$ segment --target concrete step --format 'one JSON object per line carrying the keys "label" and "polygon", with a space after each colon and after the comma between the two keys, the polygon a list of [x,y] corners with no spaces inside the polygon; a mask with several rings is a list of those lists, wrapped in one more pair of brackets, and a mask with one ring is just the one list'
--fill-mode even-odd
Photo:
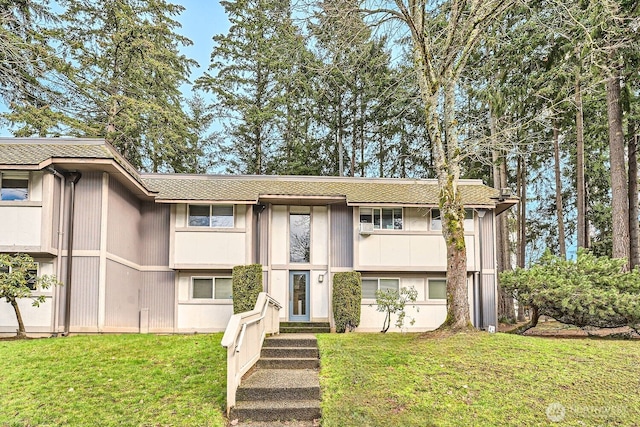
{"label": "concrete step", "polygon": [[308,358],[269,358],[261,357],[256,364],[257,369],[318,369],[320,365],[318,357]]}
{"label": "concrete step", "polygon": [[280,333],[309,333],[313,334],[318,333],[330,333],[330,326],[329,322],[280,322]]}
{"label": "concrete step", "polygon": [[316,337],[312,334],[293,334],[281,333],[280,335],[268,337],[265,341],[262,347],[317,347],[317,341]]}
{"label": "concrete step", "polygon": [[312,420],[321,418],[320,400],[296,400],[276,401],[272,400],[258,401],[239,401],[230,413],[230,419],[261,421],[300,420]]}
{"label": "concrete step", "polygon": [[313,327],[330,328],[330,323],[328,322],[280,322],[280,326],[283,327],[289,327],[304,326]]}
{"label": "concrete step", "polygon": [[286,347],[282,346],[268,347],[264,346],[261,351],[261,357],[270,358],[319,358],[319,351],[317,347]]}
{"label": "concrete step", "polygon": [[330,328],[328,327],[301,326],[290,327],[286,327],[280,326],[280,332],[283,333],[291,334],[308,333],[312,334],[321,333],[330,333]]}
{"label": "concrete step", "polygon": [[243,381],[237,392],[237,401],[266,400],[309,400],[320,399],[320,386],[317,371],[313,370],[266,369],[262,370],[258,369],[250,376]]}

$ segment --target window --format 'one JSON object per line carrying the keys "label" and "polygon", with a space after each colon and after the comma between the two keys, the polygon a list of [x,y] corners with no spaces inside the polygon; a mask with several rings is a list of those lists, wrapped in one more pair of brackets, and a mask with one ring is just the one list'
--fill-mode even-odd
{"label": "window", "polygon": [[374,223],[374,229],[395,230],[402,230],[403,226],[403,208],[360,208],[360,223]]}
{"label": "window", "polygon": [[310,263],[310,240],[311,236],[310,229],[310,222],[311,218],[309,213],[290,213],[290,219],[289,223],[290,233],[290,262],[295,263]]}
{"label": "window", "polygon": [[234,212],[233,205],[189,205],[189,212],[188,225],[192,227],[234,228]]}
{"label": "window", "polygon": [[[441,214],[439,209],[431,209],[431,217],[430,230],[442,230],[442,225]],[[465,231],[474,231],[473,209],[465,209],[465,216],[464,227]]]}
{"label": "window", "polygon": [[446,300],[446,279],[428,279],[428,291],[427,295],[429,300]]}
{"label": "window", "polygon": [[376,297],[375,293],[379,290],[394,290],[399,291],[399,279],[363,278],[362,281],[362,299],[375,299]]}
{"label": "window", "polygon": [[[27,270],[27,286],[30,290],[35,291],[37,290],[37,283],[39,263],[35,262],[36,268]],[[4,265],[0,267],[0,273],[4,273],[6,274],[12,271],[11,267]]]}
{"label": "window", "polygon": [[232,278],[228,277],[204,278],[196,278],[195,276],[192,280],[192,299],[205,299],[228,300],[232,299]]}
{"label": "window", "polygon": [[7,201],[23,201],[28,200],[29,176],[29,172],[4,172],[0,174],[0,200]]}

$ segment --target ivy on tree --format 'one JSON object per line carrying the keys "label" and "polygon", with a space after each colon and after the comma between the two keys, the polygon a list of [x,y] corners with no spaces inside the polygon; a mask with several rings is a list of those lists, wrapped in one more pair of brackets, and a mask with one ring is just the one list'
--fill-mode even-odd
{"label": "ivy on tree", "polygon": [[46,289],[59,284],[55,277],[51,275],[36,276],[37,265],[31,256],[24,254],[17,254],[13,255],[5,254],[0,254],[0,298],[5,298],[6,302],[10,304],[14,310],[18,325],[17,334],[18,338],[26,338],[26,332],[25,327],[19,307],[18,300],[25,298],[31,298],[33,301],[33,306],[38,306],[46,300],[44,295],[34,295],[33,292],[40,289]]}

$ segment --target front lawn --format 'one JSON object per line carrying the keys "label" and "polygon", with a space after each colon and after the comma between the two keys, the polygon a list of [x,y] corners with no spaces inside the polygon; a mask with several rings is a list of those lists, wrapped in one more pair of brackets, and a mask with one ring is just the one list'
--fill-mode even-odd
{"label": "front lawn", "polygon": [[177,336],[129,335],[74,336],[67,338],[27,340],[19,341],[0,341],[0,426],[32,426],[55,425],[84,426],[225,426],[223,417],[226,387],[226,354],[220,343],[222,334]]}
{"label": "front lawn", "polygon": [[[323,427],[380,426],[640,426],[640,340],[629,341],[537,338],[498,334],[474,333],[441,338],[427,338],[414,334],[322,334],[318,336],[322,358],[321,383],[322,387]],[[0,341],[0,426],[225,426],[225,351],[220,345],[221,334],[164,336],[144,335],[106,335],[20,341]]]}
{"label": "front lawn", "polygon": [[532,338],[502,334],[473,333],[441,338],[427,338],[411,334],[376,334],[318,335],[322,362],[321,379],[322,391],[323,427],[380,426],[640,426],[640,341]]}

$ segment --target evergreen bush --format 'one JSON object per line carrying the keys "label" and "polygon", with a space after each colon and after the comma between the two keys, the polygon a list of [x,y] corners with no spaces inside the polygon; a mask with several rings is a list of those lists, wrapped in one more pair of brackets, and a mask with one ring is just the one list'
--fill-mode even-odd
{"label": "evergreen bush", "polygon": [[333,281],[333,291],[332,300],[336,332],[343,333],[347,330],[352,331],[359,325],[360,321],[362,292],[361,279],[361,274],[358,272],[340,272],[334,274]]}
{"label": "evergreen bush", "polygon": [[640,327],[640,270],[636,269],[630,272],[625,271],[626,260],[598,257],[580,249],[576,260],[567,260],[554,256],[547,252],[541,259],[539,263],[527,269],[517,269],[513,271],[500,273],[500,282],[504,289],[521,303],[531,307],[533,313],[531,322],[517,331],[521,332],[536,325],[538,317],[544,315],[551,317],[562,323],[583,327],[613,328],[627,326],[637,331]]}
{"label": "evergreen bush", "polygon": [[234,314],[250,311],[254,309],[259,293],[263,291],[262,265],[257,264],[237,266],[233,267],[232,280],[233,304]]}

